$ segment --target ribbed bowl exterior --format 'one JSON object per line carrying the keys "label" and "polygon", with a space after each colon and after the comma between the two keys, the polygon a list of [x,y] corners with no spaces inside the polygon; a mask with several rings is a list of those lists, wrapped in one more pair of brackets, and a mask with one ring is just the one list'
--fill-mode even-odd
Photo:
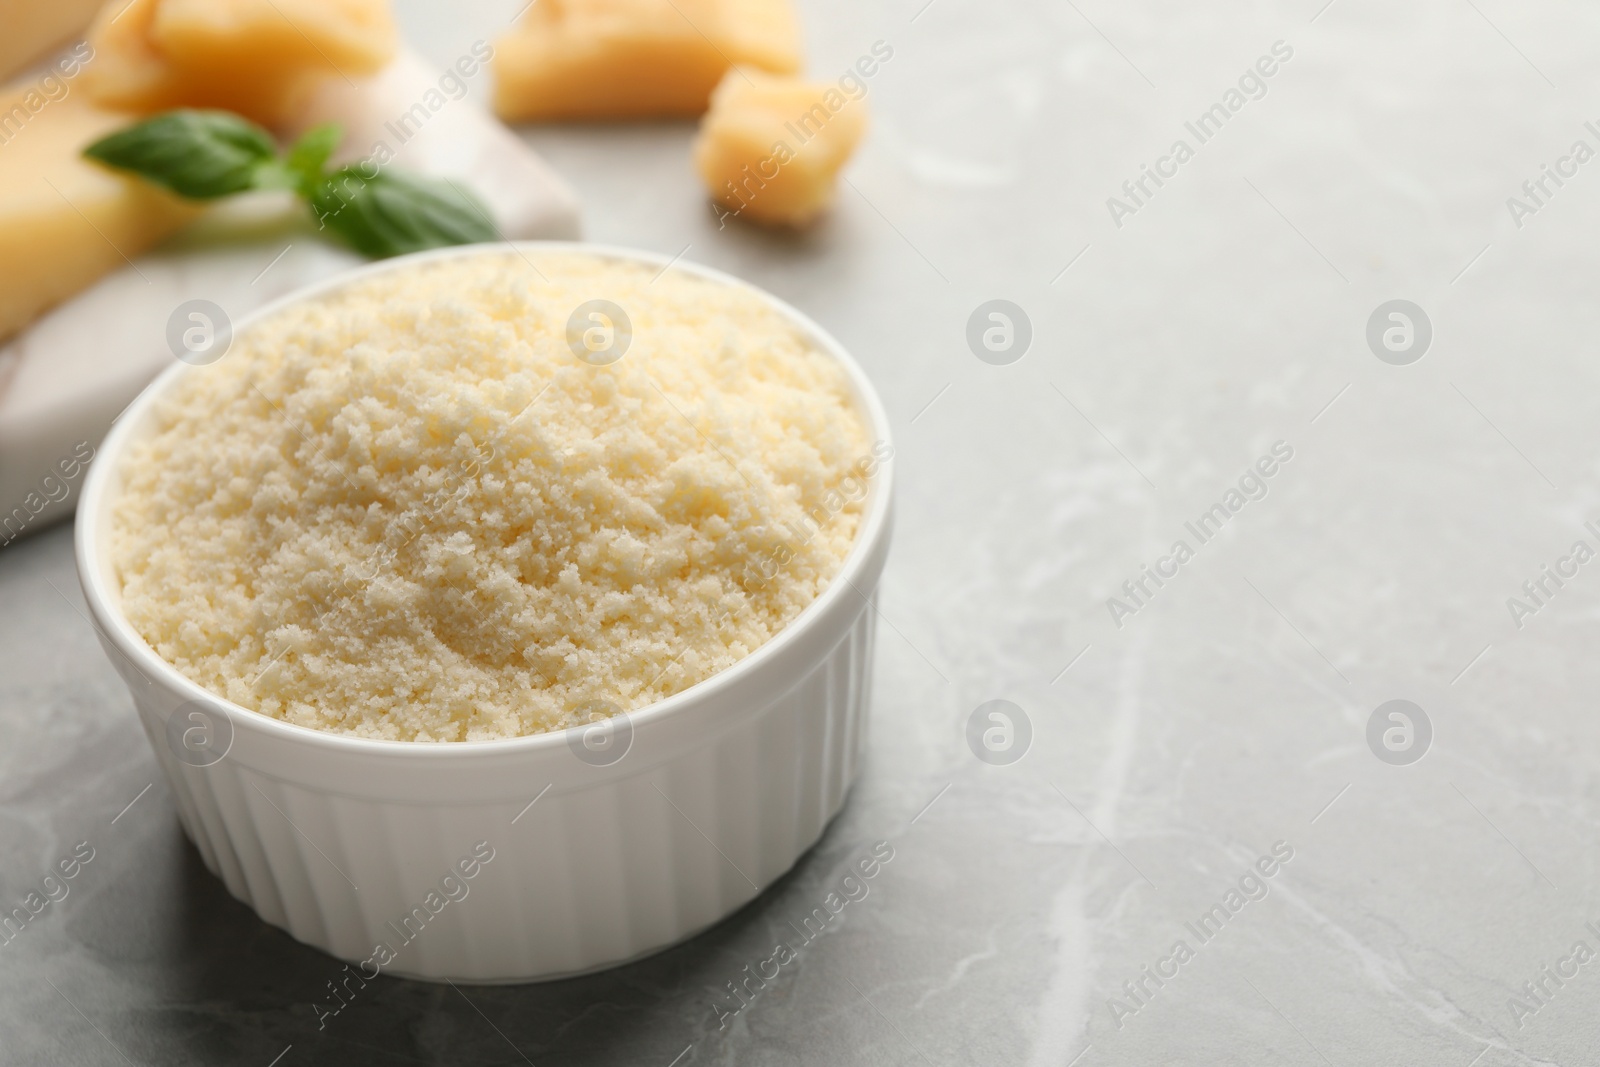
{"label": "ribbed bowl exterior", "polygon": [[[747,285],[789,317],[847,370],[882,465],[869,483],[857,540],[834,583],[773,639],[735,666],[655,705],[616,717],[612,747],[589,748],[581,730],[501,741],[440,744],[369,741],[295,727],[221,702],[167,665],[122,617],[106,515],[121,486],[121,454],[150,425],[155,397],[193,368],[178,364],[156,380],[113,425],[85,482],[77,515],[76,554],[89,613],[112,662],[130,687],[146,734],[172,788],[182,825],[210,870],[266,921],[354,966],[341,982],[381,973],[480,983],[530,981],[584,973],[650,954],[695,934],[753,899],[816,842],[845,800],[864,753],[878,586],[891,538],[892,463],[887,417],[864,374],[836,341],[796,310]],[[482,254],[488,247],[437,251],[378,263],[261,309],[249,318],[416,259]],[[521,248],[575,250],[672,267],[665,257],[619,249],[526,241]],[[197,751],[181,738],[196,707],[204,710],[206,744]],[[677,266],[734,285],[746,284],[703,267]]]}
{"label": "ribbed bowl exterior", "polygon": [[[379,943],[394,951],[384,973],[469,982],[527,981],[581,973],[648,955],[699,932],[751,900],[815,843],[845,800],[864,751],[875,614],[862,599],[843,637],[788,688],[746,711],[700,744],[674,745],[668,732],[639,728],[626,755],[611,768],[591,768],[566,745],[526,755],[518,766],[482,767],[470,759],[429,771],[431,790],[477,796],[469,804],[391,799],[363,765],[328,769],[317,783],[289,779],[271,764],[283,753],[253,751],[242,733],[219,762],[197,767],[180,760],[166,738],[171,701],[160,699],[128,663],[109,650],[134,691],[142,722],[173,791],[183,827],[210,869],[233,895],[297,939],[352,963],[371,960]],[[482,843],[493,855],[470,880],[455,867]],[[451,894],[440,882],[454,870]]]}

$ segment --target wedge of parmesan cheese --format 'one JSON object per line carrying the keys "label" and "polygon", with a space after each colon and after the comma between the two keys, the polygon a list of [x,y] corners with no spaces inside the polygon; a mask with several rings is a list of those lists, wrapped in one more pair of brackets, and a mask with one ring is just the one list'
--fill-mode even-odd
{"label": "wedge of parmesan cheese", "polygon": [[32,82],[0,90],[0,340],[9,337],[48,308],[83,289],[110,270],[126,265],[197,214],[199,209],[143,181],[116,173],[81,157],[83,147],[129,122],[128,115],[99,109],[77,94],[50,101]]}
{"label": "wedge of parmesan cheese", "polygon": [[147,113],[177,107],[212,107],[230,110],[269,126],[278,126],[290,120],[320,82],[329,77],[353,80],[380,70],[395,54],[399,40],[386,0],[132,0],[126,5],[109,3],[90,29],[89,40],[96,57],[83,76],[85,90],[101,105]]}
{"label": "wedge of parmesan cheese", "polygon": [[699,115],[706,110],[713,89],[731,65],[739,64],[778,73],[798,72],[802,62],[799,28],[789,0],[538,0],[515,28],[495,42],[496,111],[508,121],[612,119]]}
{"label": "wedge of parmesan cheese", "polygon": [[0,78],[8,78],[80,36],[101,6],[101,0],[10,0],[4,7],[5,32],[0,35]]}

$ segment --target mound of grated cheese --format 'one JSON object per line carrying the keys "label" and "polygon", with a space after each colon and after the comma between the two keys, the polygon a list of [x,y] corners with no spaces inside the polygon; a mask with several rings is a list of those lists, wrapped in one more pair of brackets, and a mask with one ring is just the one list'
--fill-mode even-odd
{"label": "mound of grated cheese", "polygon": [[[578,253],[486,252],[402,268],[283,310],[243,330],[220,362],[187,372],[156,408],[154,429],[130,448],[113,517],[113,553],[126,617],[159,654],[194,682],[250,710],[309,727],[375,738],[429,742],[524,736],[587,721],[596,701],[636,710],[723,671],[773,637],[830,583],[851,546],[877,459],[841,366],[755,293],[685,273]],[[576,357],[568,342],[568,316],[597,297],[622,306],[633,323],[632,343],[620,361],[599,367]]]}

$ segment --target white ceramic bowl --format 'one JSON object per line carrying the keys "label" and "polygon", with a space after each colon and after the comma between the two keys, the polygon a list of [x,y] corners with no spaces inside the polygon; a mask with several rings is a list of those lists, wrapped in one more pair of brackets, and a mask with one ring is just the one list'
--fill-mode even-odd
{"label": "white ceramic bowl", "polygon": [[[320,732],[253,713],[211,695],[167,665],[121,616],[119,582],[108,555],[109,516],[129,443],[149,431],[155,399],[185,375],[205,370],[176,362],[135,400],[111,429],[86,480],[77,513],[76,550],[81,582],[100,639],[131,690],[149,741],[172,788],[183,826],[209,869],[264,920],[362,970],[470,982],[513,982],[572,975],[632,960],[686,939],[750,901],[814,844],[843,802],[863,755],[874,634],[875,592],[891,538],[891,461],[873,476],[857,539],[837,579],[777,637],[729,670],[623,719],[614,732],[595,727],[508,740],[441,744],[377,741]],[[864,373],[833,338],[789,305],[722,273],[678,262],[675,268],[756,292],[845,367],[874,442],[889,446],[888,420]],[[237,332],[284,306],[423,259],[506,252],[502,245],[433,252],[376,263],[264,307],[235,325]],[[667,259],[649,253],[565,243],[527,243],[525,251],[574,250],[666,267]]]}

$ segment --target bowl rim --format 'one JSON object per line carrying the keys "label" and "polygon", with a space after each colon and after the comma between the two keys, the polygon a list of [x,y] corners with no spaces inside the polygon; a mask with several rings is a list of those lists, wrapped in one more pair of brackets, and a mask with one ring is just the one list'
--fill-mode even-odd
{"label": "bowl rim", "polygon": [[[868,500],[851,548],[829,585],[775,636],[733,665],[669,697],[624,714],[634,732],[675,717],[742,682],[823,623],[833,606],[848,594],[862,596],[854,585],[874,560],[889,529],[893,483],[893,442],[888,416],[868,376],[843,345],[817,322],[780,298],[744,279],[705,265],[651,251],[582,241],[521,240],[454,246],[398,256],[354,267],[297,289],[248,312],[232,324],[233,335],[296,303],[322,298],[359,281],[417,264],[492,254],[572,253],[675,269],[750,292],[775,309],[845,370],[874,446],[887,444],[890,451],[869,483]],[[291,723],[247,709],[197,684],[164,660],[128,622],[108,592],[112,583],[99,550],[101,525],[108,519],[107,489],[130,442],[135,439],[157,399],[185,375],[206,369],[174,360],[116,418],[91,462],[80,493],[74,527],[74,551],[80,582],[93,621],[105,639],[151,684],[160,684],[183,699],[223,710],[235,733],[255,733],[266,739],[317,746],[333,755],[390,757],[430,760],[512,755],[567,748],[573,727],[517,737],[456,741],[413,741],[359,737]]]}

